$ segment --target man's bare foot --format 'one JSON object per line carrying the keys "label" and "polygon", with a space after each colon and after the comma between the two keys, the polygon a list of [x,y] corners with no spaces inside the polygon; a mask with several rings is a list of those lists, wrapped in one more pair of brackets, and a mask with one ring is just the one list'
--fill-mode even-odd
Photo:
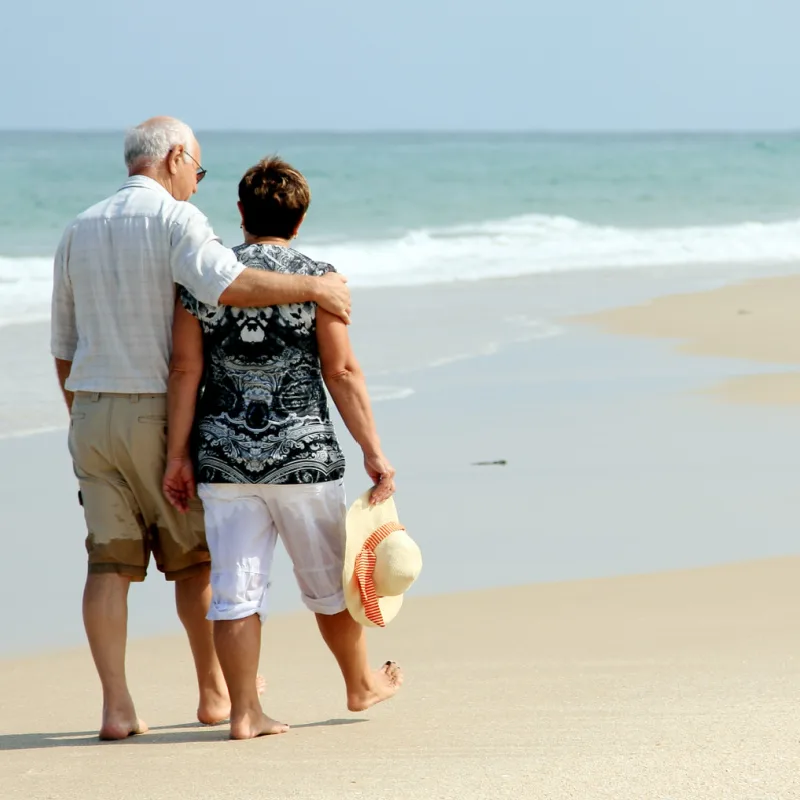
{"label": "man's bare foot", "polygon": [[401,668],[394,662],[388,661],[379,669],[374,672],[371,677],[371,686],[365,688],[356,692],[348,692],[347,708],[353,712],[364,711],[373,706],[392,697],[396,694],[403,682],[403,674]]}
{"label": "man's bare foot", "polygon": [[243,740],[256,738],[261,736],[281,734],[289,731],[289,726],[269,717],[259,709],[253,709],[237,719],[232,719],[231,724],[230,738],[234,740]]}
{"label": "man's bare foot", "polygon": [[149,727],[140,719],[136,715],[132,708],[124,713],[116,714],[104,709],[102,725],[99,734],[99,739],[105,741],[114,741],[126,739],[131,736],[146,733]]}
{"label": "man's bare foot", "polygon": [[[202,691],[196,717],[202,724],[212,726],[220,724],[230,719],[231,705],[227,689],[225,686],[223,692],[211,689]],[[262,675],[257,675],[256,680],[257,693],[260,697],[265,692],[266,682]]]}

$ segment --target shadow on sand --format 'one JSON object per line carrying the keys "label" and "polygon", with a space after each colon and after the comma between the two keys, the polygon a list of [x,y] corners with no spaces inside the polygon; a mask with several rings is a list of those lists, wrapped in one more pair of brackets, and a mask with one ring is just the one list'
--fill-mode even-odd
{"label": "shadow on sand", "polygon": [[[151,727],[148,733],[115,742],[100,741],[96,731],[14,734],[0,734],[0,751],[9,751],[71,747],[196,743],[218,741],[228,741],[228,725],[206,726],[196,722],[182,724]],[[351,719],[330,719],[322,721],[291,725],[291,730],[359,724],[368,721],[362,717]]]}

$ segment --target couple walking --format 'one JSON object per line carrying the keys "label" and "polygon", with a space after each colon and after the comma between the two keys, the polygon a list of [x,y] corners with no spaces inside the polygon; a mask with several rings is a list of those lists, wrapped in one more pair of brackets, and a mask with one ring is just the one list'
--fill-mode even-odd
{"label": "couple walking", "polygon": [[[151,554],[168,580],[174,581],[177,610],[189,638],[199,685],[198,720],[211,725],[229,719],[233,739],[285,732],[288,727],[264,714],[259,698],[257,670],[272,556],[278,536],[288,549],[303,599],[342,670],[350,710],[363,710],[395,694],[403,678],[393,661],[374,671],[369,667],[363,624],[382,624],[380,602],[391,615],[391,602],[414,578],[420,566],[419,551],[396,521],[393,507],[394,471],[380,449],[365,382],[348,340],[350,299],[345,280],[329,265],[315,262],[290,247],[311,200],[305,177],[278,158],[266,159],[247,171],[238,186],[244,243],[232,250],[223,247],[203,214],[187,202],[205,175],[199,145],[190,128],[176,119],[154,118],[129,131],[124,144],[129,179],[118,192],[80,215],[67,227],[55,257],[51,349],[70,416],[69,445],[79,483],[87,528],[88,573],[82,606],[86,632],[103,689],[102,739],[119,739],[148,730],[138,716],[126,682],[127,597],[131,581],[143,581]],[[344,460],[326,407],[325,385],[364,455],[364,465],[374,485],[345,536]],[[394,574],[380,576],[387,563]]]}

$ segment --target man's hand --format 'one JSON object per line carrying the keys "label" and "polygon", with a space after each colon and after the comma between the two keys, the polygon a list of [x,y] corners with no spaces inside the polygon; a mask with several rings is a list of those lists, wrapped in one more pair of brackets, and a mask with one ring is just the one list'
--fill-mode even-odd
{"label": "man's hand", "polygon": [[316,279],[316,296],[315,300],[320,307],[343,320],[346,324],[350,324],[351,299],[350,292],[347,286],[347,279],[339,273],[330,272]]}
{"label": "man's hand", "polygon": [[74,399],[74,393],[66,389],[65,384],[69,377],[72,366],[72,361],[68,361],[56,358],[55,363],[58,380],[68,411],[70,413]]}
{"label": "man's hand", "polygon": [[188,510],[188,501],[195,497],[196,491],[191,458],[170,458],[167,463],[162,485],[163,491],[170,504],[184,514]]}
{"label": "man's hand", "polygon": [[376,505],[382,503],[395,493],[395,484],[394,480],[395,470],[381,453],[365,455],[364,465],[368,475],[375,485],[370,496],[370,505]]}

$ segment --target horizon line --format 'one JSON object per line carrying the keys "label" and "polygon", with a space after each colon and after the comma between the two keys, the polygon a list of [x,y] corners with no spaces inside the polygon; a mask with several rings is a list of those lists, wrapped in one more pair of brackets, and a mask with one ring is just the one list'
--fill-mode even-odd
{"label": "horizon line", "polygon": [[[327,128],[241,128],[195,127],[198,134],[266,134],[349,136],[370,135],[525,135],[558,136],[604,135],[613,136],[638,135],[714,135],[799,134],[799,126],[775,128],[692,128],[688,127],[640,128],[355,128],[351,129]],[[43,127],[0,127],[0,134],[13,133],[22,134],[39,133],[62,134],[123,134],[128,128],[99,127],[95,128]]]}

